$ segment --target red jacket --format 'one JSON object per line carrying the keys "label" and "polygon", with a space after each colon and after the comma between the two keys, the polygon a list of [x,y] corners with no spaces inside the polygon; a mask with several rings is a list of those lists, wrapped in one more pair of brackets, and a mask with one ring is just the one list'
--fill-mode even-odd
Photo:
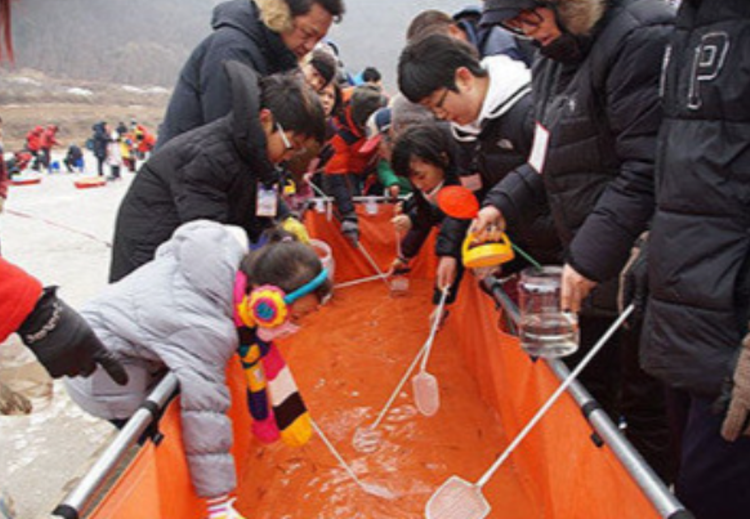
{"label": "red jacket", "polygon": [[0,317],[0,342],[4,341],[9,335],[17,330],[34,308],[42,293],[42,284],[36,279],[17,267],[0,257]]}
{"label": "red jacket", "polygon": [[48,128],[43,131],[40,137],[39,142],[39,147],[42,149],[49,149],[60,143],[56,139],[56,129],[50,129]]}
{"label": "red jacket", "polygon": [[26,137],[27,143],[27,149],[30,151],[35,152],[39,151],[40,147],[42,134],[44,129],[40,127],[35,127],[32,131],[28,132]]}
{"label": "red jacket", "polygon": [[360,149],[366,141],[363,131],[357,128],[351,119],[351,105],[347,105],[345,111],[334,120],[335,134],[329,142],[333,149],[333,155],[324,167],[324,174],[363,174],[373,162],[374,157],[378,152],[377,148],[368,153],[361,153]]}

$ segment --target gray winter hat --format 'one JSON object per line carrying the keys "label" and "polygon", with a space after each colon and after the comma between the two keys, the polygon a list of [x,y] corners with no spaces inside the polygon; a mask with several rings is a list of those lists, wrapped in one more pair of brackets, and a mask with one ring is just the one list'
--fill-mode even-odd
{"label": "gray winter hat", "polygon": [[392,112],[392,131],[394,135],[397,135],[410,126],[430,121],[434,121],[435,119],[431,111],[421,105],[411,102],[399,93],[392,98],[390,105]]}
{"label": "gray winter hat", "polygon": [[486,0],[484,4],[483,13],[480,21],[480,25],[485,26],[497,25],[509,19],[516,17],[523,9],[533,9],[543,3],[536,0]]}

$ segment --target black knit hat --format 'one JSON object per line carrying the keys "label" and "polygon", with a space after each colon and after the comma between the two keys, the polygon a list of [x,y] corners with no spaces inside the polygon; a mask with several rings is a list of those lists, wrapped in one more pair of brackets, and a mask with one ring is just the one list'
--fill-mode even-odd
{"label": "black knit hat", "polygon": [[335,78],[337,70],[337,65],[335,57],[331,53],[321,49],[315,49],[310,60],[310,63],[325,81],[325,85],[327,85]]}
{"label": "black knit hat", "polygon": [[485,26],[497,25],[509,19],[515,18],[523,9],[533,9],[544,4],[536,0],[486,0],[484,6],[480,25]]}

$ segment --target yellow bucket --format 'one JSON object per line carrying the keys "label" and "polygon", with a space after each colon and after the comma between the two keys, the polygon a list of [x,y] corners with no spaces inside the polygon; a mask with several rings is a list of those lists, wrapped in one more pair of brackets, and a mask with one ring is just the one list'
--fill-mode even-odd
{"label": "yellow bucket", "polygon": [[496,266],[511,261],[514,257],[514,253],[510,241],[505,233],[502,234],[499,242],[488,242],[471,245],[475,239],[474,233],[469,233],[463,242],[462,251],[462,260],[464,266],[471,269]]}

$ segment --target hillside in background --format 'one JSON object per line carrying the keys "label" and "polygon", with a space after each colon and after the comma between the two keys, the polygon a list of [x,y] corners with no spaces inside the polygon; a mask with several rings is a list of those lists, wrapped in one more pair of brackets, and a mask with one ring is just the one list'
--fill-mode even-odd
{"label": "hillside in background", "polygon": [[183,61],[192,48],[210,28],[210,12],[216,2],[209,0],[18,0],[13,3],[12,24],[17,66],[35,69],[53,77],[141,85],[157,85],[171,88]]}
{"label": "hillside in background", "polygon": [[58,138],[62,149],[73,143],[82,144],[91,134],[91,126],[98,121],[107,121],[114,127],[120,120],[126,123],[135,120],[155,130],[162,118],[170,91],[163,87],[141,87],[103,82],[53,78],[33,69],[23,69],[12,72],[0,72],[0,115],[3,119],[3,138],[6,151],[17,151],[23,148],[26,134],[33,126],[54,124],[59,127]]}
{"label": "hillside in background", "polygon": [[[13,32],[17,67],[36,69],[51,77],[112,82],[126,84],[172,87],[182,64],[195,45],[210,32],[211,11],[220,0],[15,0],[13,4]],[[385,75],[387,85],[391,91],[395,84],[395,66],[399,52],[403,46],[406,27],[415,14],[430,8],[454,12],[471,2],[456,0],[347,0],[344,22],[334,27],[330,35],[340,47],[344,61],[354,74],[367,65],[377,66]]]}
{"label": "hillside in background", "polygon": [[[62,144],[85,142],[93,123],[102,120],[114,123],[136,119],[153,128],[157,127],[180,69],[192,50],[211,30],[210,23],[212,10],[221,0],[16,0],[12,3],[15,64],[0,64],[0,114],[4,121],[6,150],[20,149],[27,131],[38,124],[58,124]],[[371,65],[381,69],[387,91],[395,92],[397,58],[405,42],[404,35],[411,19],[424,9],[441,9],[453,13],[467,4],[460,0],[345,0],[347,10],[342,23],[334,26],[329,36],[338,45],[347,68],[354,74]]]}

